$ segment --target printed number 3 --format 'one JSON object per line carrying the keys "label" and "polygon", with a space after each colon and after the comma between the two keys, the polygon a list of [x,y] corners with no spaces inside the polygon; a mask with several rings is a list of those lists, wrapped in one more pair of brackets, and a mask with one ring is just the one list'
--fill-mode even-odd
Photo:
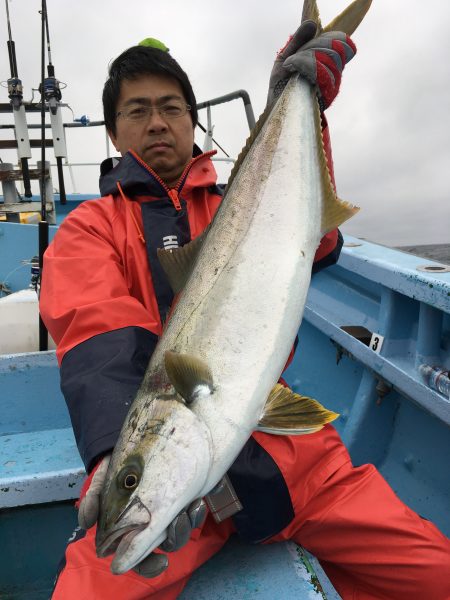
{"label": "printed number 3", "polygon": [[373,333],[370,342],[370,347],[376,354],[380,353],[384,339],[384,337],[377,333]]}

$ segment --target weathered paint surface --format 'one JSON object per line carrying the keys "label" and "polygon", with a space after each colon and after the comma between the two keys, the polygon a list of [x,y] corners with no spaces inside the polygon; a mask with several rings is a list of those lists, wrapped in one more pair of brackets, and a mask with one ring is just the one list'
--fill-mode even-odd
{"label": "weathered paint surface", "polygon": [[269,545],[249,546],[240,541],[238,537],[233,537],[219,554],[214,557],[196,572],[181,595],[179,600],[227,600],[234,598],[241,600],[272,600],[276,598],[311,600],[336,600],[340,598],[321,569],[316,567],[305,551],[293,543],[284,543]]}
{"label": "weathered paint surface", "polygon": [[68,413],[59,388],[59,373],[54,352],[44,352],[0,356],[0,508],[12,507],[65,500],[77,497],[85,475],[83,466],[77,451]]}

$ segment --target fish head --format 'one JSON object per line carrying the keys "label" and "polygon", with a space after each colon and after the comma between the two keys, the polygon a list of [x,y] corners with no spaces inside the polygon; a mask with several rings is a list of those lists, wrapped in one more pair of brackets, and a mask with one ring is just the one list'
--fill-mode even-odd
{"label": "fish head", "polygon": [[165,540],[167,527],[178,514],[199,497],[207,479],[211,464],[211,440],[209,431],[204,423],[182,402],[155,398],[149,404],[149,413],[142,411],[131,432],[127,432],[126,423],[111,459],[101,497],[99,518],[97,526],[96,540],[97,556],[103,557],[116,553],[111,566],[113,573],[120,574],[130,570]]}

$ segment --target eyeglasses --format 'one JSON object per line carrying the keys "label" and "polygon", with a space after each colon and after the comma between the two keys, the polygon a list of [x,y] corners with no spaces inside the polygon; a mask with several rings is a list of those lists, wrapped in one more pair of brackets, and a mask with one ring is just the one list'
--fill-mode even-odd
{"label": "eyeglasses", "polygon": [[191,106],[181,101],[175,99],[156,107],[140,104],[133,104],[128,106],[123,110],[116,113],[116,117],[120,117],[133,122],[139,122],[148,119],[153,113],[156,110],[163,119],[173,119],[181,117],[191,110]]}

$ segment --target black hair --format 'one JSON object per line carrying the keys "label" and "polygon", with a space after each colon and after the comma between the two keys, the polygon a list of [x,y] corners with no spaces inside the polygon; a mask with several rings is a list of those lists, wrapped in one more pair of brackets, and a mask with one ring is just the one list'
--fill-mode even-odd
{"label": "black hair", "polygon": [[116,135],[116,119],[117,105],[123,80],[135,80],[144,75],[161,75],[171,77],[177,80],[181,86],[185,100],[191,107],[190,113],[194,128],[198,119],[195,96],[191,84],[187,75],[174,58],[167,52],[153,47],[143,46],[134,46],[126,50],[113,61],[109,68],[109,76],[104,86],[102,98],[105,124],[107,129]]}

